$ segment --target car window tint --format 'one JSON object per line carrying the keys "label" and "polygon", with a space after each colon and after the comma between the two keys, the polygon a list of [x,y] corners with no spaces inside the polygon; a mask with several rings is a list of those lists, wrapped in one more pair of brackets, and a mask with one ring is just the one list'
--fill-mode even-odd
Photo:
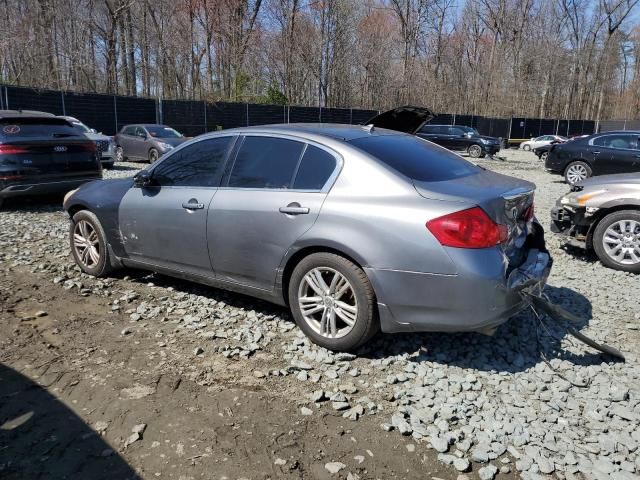
{"label": "car window tint", "polygon": [[464,135],[465,132],[462,129],[454,127],[450,127],[449,130],[449,134],[452,135],[459,136]]}
{"label": "car window tint", "polygon": [[611,135],[607,135],[594,139],[593,144],[598,146],[602,146],[610,148],[623,149],[634,149],[638,148],[637,136],[626,134],[615,134]]}
{"label": "car window tint", "polygon": [[311,145],[308,145],[303,157],[294,182],[293,188],[297,189],[314,190],[321,190],[335,169],[336,163],[335,158],[326,151]]}
{"label": "car window tint", "polygon": [[154,182],[162,186],[218,187],[222,166],[228,149],[232,142],[233,137],[228,136],[198,141],[186,146],[175,152],[159,163],[153,170],[152,175]]}
{"label": "car window tint", "polygon": [[8,118],[0,120],[0,136],[8,138],[29,137],[46,137],[75,136],[82,135],[73,126],[63,119],[49,118]]}
{"label": "car window tint", "polygon": [[125,127],[123,131],[123,134],[130,135],[134,135],[135,133],[135,127],[131,127],[131,126],[129,127]]}
{"label": "car window tint", "polygon": [[426,125],[421,129],[421,133],[426,134],[433,134],[438,133],[438,127],[434,126]]}
{"label": "car window tint", "polygon": [[404,135],[387,135],[379,136],[362,137],[351,141],[350,143],[371,155],[395,170],[416,181],[440,181],[467,176],[479,172],[480,168],[447,150],[414,136]]}
{"label": "car window tint", "polygon": [[271,188],[278,189],[289,188],[304,146],[301,142],[280,138],[253,136],[247,136],[238,152],[234,165],[229,178],[228,186],[239,188]]}
{"label": "car window tint", "polygon": [[135,131],[135,135],[141,137],[142,137],[146,136],[146,132],[145,132],[144,128],[140,127],[136,127]]}

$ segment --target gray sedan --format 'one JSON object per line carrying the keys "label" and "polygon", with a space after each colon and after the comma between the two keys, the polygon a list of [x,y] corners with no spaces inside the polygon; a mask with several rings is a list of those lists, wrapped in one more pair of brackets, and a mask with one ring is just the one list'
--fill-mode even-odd
{"label": "gray sedan", "polygon": [[299,327],[317,344],[335,350],[353,350],[378,332],[453,331],[490,331],[524,307],[517,289],[542,287],[551,267],[542,229],[533,216],[534,184],[487,171],[446,150],[413,135],[370,126],[295,124],[243,128],[204,135],[179,146],[133,178],[93,182],[67,195],[63,206],[71,217],[70,242],[74,259],[84,272],[101,277],[117,267],[133,267],[154,271],[261,298],[290,308]]}

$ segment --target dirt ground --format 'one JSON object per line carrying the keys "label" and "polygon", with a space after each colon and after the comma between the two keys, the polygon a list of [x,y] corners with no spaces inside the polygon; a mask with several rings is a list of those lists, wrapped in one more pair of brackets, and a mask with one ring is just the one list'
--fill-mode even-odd
{"label": "dirt ground", "polygon": [[298,406],[290,400],[286,377],[257,377],[248,373],[247,367],[264,370],[271,362],[270,354],[260,354],[243,361],[194,354],[195,345],[183,336],[164,343],[165,331],[162,324],[150,323],[136,330],[135,336],[121,334],[129,324],[128,316],[110,311],[109,299],[95,296],[83,297],[51,284],[51,280],[22,268],[4,268],[0,276],[0,476],[5,479],[122,479],[137,478],[206,479],[331,478],[324,465],[329,462],[342,462],[347,466],[333,478],[429,478],[455,478],[453,471],[435,460],[435,452],[412,453],[411,439],[383,434],[378,417],[364,417],[355,423],[334,414],[318,411],[303,417]]}

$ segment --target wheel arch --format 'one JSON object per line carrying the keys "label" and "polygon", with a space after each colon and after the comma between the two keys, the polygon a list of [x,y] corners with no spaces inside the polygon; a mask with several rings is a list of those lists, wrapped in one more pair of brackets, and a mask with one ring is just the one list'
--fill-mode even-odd
{"label": "wheel arch", "polygon": [[338,246],[318,245],[308,245],[297,250],[287,257],[282,268],[279,280],[280,290],[280,294],[285,305],[289,306],[288,292],[289,282],[294,269],[303,259],[312,254],[317,253],[331,253],[342,257],[352,262],[360,268],[366,273],[362,259],[358,259],[356,255],[345,253],[346,249]]}
{"label": "wheel arch", "polygon": [[594,220],[591,224],[587,233],[586,246],[588,250],[593,250],[593,239],[594,233],[598,225],[604,218],[610,214],[620,211],[628,210],[640,213],[640,203],[635,203],[633,204],[619,204],[602,207],[594,216]]}

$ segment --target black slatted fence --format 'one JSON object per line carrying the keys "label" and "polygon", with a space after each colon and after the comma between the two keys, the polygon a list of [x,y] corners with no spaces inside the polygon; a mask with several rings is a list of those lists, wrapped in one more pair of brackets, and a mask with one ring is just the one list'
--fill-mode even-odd
{"label": "black slatted fence", "polygon": [[[283,123],[332,123],[363,124],[380,112],[376,110],[309,107],[221,102],[211,102],[180,100],[169,100],[56,91],[10,86],[0,86],[0,109],[38,110],[60,115],[67,115],[76,117],[91,127],[106,134],[113,134],[127,124],[138,123],[161,123],[171,126],[188,136],[195,136],[210,131],[255,125]],[[640,121],[605,121],[598,123],[588,120],[562,120],[519,117],[505,118],[496,118],[473,115],[439,114],[429,123],[435,124],[462,125],[476,128],[481,134],[508,139],[512,143],[547,134],[570,136],[619,129],[640,129]]]}

